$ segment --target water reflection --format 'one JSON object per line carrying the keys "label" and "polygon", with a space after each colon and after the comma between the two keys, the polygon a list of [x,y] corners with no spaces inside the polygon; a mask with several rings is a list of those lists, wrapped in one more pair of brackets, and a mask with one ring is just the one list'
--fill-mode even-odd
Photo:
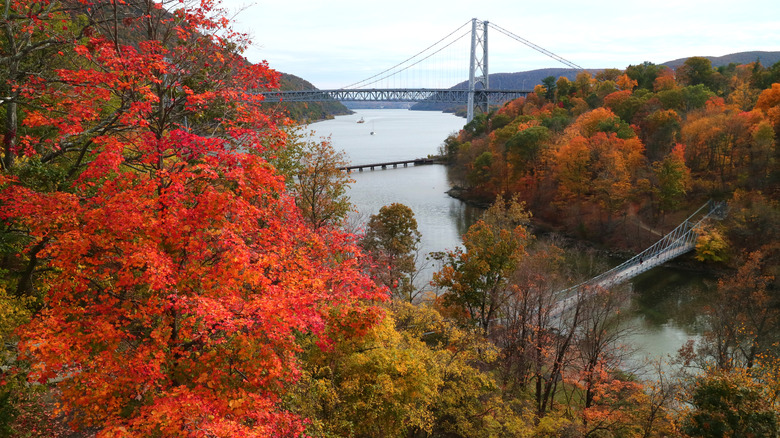
{"label": "water reflection", "polygon": [[698,323],[698,318],[701,314],[701,310],[707,303],[707,296],[713,288],[715,283],[715,278],[705,273],[688,271],[669,267],[659,267],[634,278],[633,283],[635,292],[634,305],[638,314],[642,316],[644,326],[649,329],[656,329],[671,324],[691,334],[699,333],[701,329]]}
{"label": "water reflection", "polygon": [[[381,207],[396,202],[405,204],[413,210],[422,236],[421,254],[453,248],[461,244],[460,237],[477,219],[483,210],[465,204],[446,195],[450,187],[445,166],[433,165],[351,173],[355,181],[348,193],[357,210],[353,215],[353,222],[366,222],[369,216],[378,212]],[[355,114],[312,125],[319,135],[331,137],[334,147],[345,151],[354,163],[360,164],[422,157],[435,153],[447,135],[463,126],[464,120],[451,115],[431,112],[412,112],[404,110],[361,110]],[[706,300],[707,291],[712,287],[713,277],[687,271],[665,267],[660,267],[633,279],[631,286],[636,317],[629,324],[638,330],[630,341],[636,347],[638,355],[661,356],[674,353],[686,340],[695,339],[700,330],[695,320]],[[418,285],[427,284],[434,270],[429,264]],[[605,258],[590,263],[609,264]],[[366,122],[362,124],[355,123],[362,116]],[[373,127],[377,135],[371,136],[369,132]]]}

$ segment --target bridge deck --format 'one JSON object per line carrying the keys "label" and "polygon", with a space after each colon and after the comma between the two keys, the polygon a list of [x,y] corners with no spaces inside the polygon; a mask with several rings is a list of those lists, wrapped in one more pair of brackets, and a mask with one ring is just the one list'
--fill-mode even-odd
{"label": "bridge deck", "polygon": [[[377,101],[410,102],[465,103],[469,101],[469,90],[463,89],[409,89],[399,88],[397,89],[348,89],[326,90],[280,91],[262,92],[266,102],[287,102],[336,101]],[[478,101],[489,101],[495,103],[500,103],[526,96],[532,91],[526,90],[482,90],[473,91],[474,98]]]}
{"label": "bridge deck", "polygon": [[438,163],[435,159],[427,158],[416,158],[418,159],[413,159],[389,162],[345,166],[338,169],[347,171],[356,170],[362,171],[365,169],[375,170],[377,168],[385,169],[391,166],[396,169],[400,165],[406,167],[410,164],[415,166],[424,165],[430,165]]}

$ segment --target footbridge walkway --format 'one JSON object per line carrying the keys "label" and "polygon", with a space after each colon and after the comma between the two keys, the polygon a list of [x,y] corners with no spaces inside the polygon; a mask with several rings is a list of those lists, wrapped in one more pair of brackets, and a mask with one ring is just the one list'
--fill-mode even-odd
{"label": "footbridge walkway", "polygon": [[586,281],[566,289],[559,291],[556,295],[560,297],[556,308],[553,312],[554,315],[561,315],[570,307],[580,294],[578,292],[590,289],[609,288],[625,282],[642,273],[695,249],[696,241],[699,235],[700,226],[706,221],[714,219],[721,220],[726,216],[727,206],[723,201],[718,202],[710,200],[691,215],[677,227],[651,246],[623,263]]}

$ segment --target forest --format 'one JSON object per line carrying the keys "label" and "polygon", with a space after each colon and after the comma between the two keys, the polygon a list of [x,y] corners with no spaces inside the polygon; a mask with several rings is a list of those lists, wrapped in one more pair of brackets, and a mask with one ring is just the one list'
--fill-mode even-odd
{"label": "forest", "polygon": [[[279,107],[264,105],[257,92],[278,88],[283,76],[265,63],[251,64],[241,55],[251,42],[235,30],[216,1],[5,0],[2,4],[0,107],[3,143],[0,176],[0,436],[29,437],[778,437],[780,398],[778,270],[778,142],[780,138],[780,67],[754,63],[714,69],[705,58],[690,58],[676,71],[648,63],[566,79],[549,77],[528,96],[479,116],[441,146],[464,197],[490,206],[463,236],[463,247],[432,255],[439,267],[429,285],[418,286],[419,233],[413,211],[401,204],[386,205],[356,232],[347,225],[349,175],[338,170],[344,159],[327,140],[313,140]],[[723,273],[700,317],[706,333],[672,357],[641,365],[631,361],[628,293],[622,288],[584,288],[566,296],[570,311],[560,314],[558,291],[600,269],[573,255],[562,239],[536,239],[530,230],[542,227],[557,234],[631,252],[653,237],[636,230],[665,230],[708,198],[729,201],[728,219],[701,231],[694,262]]]}

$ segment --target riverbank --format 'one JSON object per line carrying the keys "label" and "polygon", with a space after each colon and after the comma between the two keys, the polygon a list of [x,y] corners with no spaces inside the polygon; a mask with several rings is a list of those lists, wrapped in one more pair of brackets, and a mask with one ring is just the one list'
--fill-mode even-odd
{"label": "riverbank", "polygon": [[[535,216],[532,216],[528,228],[532,235],[550,238],[554,236],[557,240],[561,240],[568,248],[580,248],[593,253],[600,257],[621,262],[629,259],[639,253],[625,248],[606,247],[602,242],[597,242],[579,237],[567,232],[559,225],[546,222]],[[709,276],[722,276],[732,271],[725,266],[708,265],[695,259],[693,253],[688,253],[667,262],[663,265],[671,268]],[[490,203],[482,200],[478,200],[468,196],[468,189],[457,186],[453,186],[445,192],[449,196],[475,208],[485,210],[490,207]],[[658,233],[658,241],[664,236]],[[649,233],[655,231],[648,228]]]}

